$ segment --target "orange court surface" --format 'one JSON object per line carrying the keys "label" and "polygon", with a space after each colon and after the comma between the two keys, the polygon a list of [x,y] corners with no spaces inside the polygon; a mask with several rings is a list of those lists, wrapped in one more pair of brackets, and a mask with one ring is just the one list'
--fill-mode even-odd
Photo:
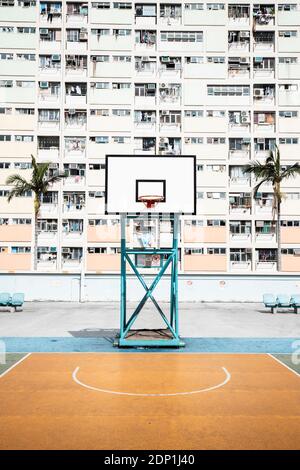
{"label": "orange court surface", "polygon": [[156,449],[295,449],[299,448],[300,430],[300,376],[269,354],[183,354],[175,353],[35,353],[26,355],[0,376],[0,449],[7,449]]}

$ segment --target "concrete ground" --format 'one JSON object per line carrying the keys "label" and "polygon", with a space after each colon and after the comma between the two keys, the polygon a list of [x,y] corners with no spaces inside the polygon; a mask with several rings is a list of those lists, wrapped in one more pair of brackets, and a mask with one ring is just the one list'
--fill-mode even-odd
{"label": "concrete ground", "polygon": [[[206,337],[239,338],[277,338],[300,337],[300,314],[296,315],[290,310],[286,309],[273,315],[259,303],[180,303],[180,336],[188,338]],[[12,313],[0,308],[0,336],[5,337],[99,337],[110,334],[106,330],[111,330],[114,334],[119,326],[119,304],[114,302],[85,303],[45,302],[26,302],[22,312]],[[147,305],[140,319],[135,324],[136,328],[159,328],[163,325],[151,304]],[[129,311],[133,311],[135,304],[129,304]],[[161,303],[162,308],[167,310],[167,304]]]}

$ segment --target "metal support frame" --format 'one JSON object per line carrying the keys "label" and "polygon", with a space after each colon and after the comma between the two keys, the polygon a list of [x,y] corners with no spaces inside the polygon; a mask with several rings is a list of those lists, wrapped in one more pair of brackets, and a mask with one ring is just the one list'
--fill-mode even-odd
{"label": "metal support frame", "polygon": [[[179,223],[179,215],[175,214],[169,217],[173,222],[173,234],[172,247],[167,249],[161,248],[150,249],[146,248],[133,249],[127,248],[126,241],[126,222],[127,218],[136,218],[136,216],[129,216],[122,214],[121,217],[121,290],[120,313],[120,334],[117,343],[118,347],[176,347],[185,346],[179,335],[178,298],[178,245]],[[159,314],[165,323],[168,334],[167,339],[128,339],[128,335],[134,323],[148,299],[151,299]],[[155,277],[149,288],[139,270],[135,263],[135,256],[131,256],[139,254],[160,255],[164,257],[158,272]],[[145,290],[145,293],[132,314],[128,318],[126,305],[127,297],[127,263]],[[170,307],[168,316],[165,314],[154,297],[153,292],[160,281],[166,273],[168,266],[171,266],[170,285]]]}

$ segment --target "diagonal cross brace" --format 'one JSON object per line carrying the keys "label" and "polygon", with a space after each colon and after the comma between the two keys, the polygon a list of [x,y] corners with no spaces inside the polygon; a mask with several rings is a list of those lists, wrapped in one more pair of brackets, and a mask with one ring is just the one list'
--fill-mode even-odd
{"label": "diagonal cross brace", "polygon": [[[174,256],[173,252],[168,258],[164,265],[162,267],[149,288],[145,285],[146,293],[140,302],[136,309],[131,316],[126,325],[123,334],[124,338],[129,331],[132,325],[148,299],[148,298],[152,297],[152,293],[164,273],[172,260],[173,260]],[[137,276],[141,281],[141,277],[139,272],[137,270]],[[167,321],[168,328],[170,326],[165,316],[165,320]],[[125,255],[127,260],[129,260],[128,259],[127,255]],[[172,326],[170,330],[173,330]],[[159,308],[161,311],[160,307]]]}
{"label": "diagonal cross brace", "polygon": [[[161,316],[166,325],[170,330],[172,333],[174,337],[176,337],[176,333],[171,324],[168,320],[155,298],[152,294],[152,292],[150,292],[149,295],[150,298]],[[139,280],[146,291],[146,293],[150,291],[150,287],[149,289],[143,278],[134,264],[128,255],[126,255],[126,259],[130,265]]]}

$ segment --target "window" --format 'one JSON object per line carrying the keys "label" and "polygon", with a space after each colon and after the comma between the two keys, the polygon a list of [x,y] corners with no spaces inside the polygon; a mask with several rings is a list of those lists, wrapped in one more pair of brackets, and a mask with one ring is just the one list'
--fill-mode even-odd
{"label": "window", "polygon": [[113,109],[112,111],[112,115],[114,116],[118,116],[123,117],[130,116],[131,112],[129,109]]}
{"label": "window", "polygon": [[105,116],[105,117],[109,116],[109,109],[91,109],[90,111],[90,115],[93,116]]}
{"label": "window", "polygon": [[207,88],[207,92],[208,96],[250,96],[250,86],[231,86],[227,85],[223,86],[218,86],[208,85]]}
{"label": "window", "polygon": [[300,227],[300,220],[281,220],[281,226],[286,227]]}
{"label": "window", "polygon": [[34,140],[34,136],[30,135],[15,135],[15,141],[18,142],[33,142]]}
{"label": "window", "polygon": [[225,111],[215,110],[207,110],[206,113],[206,117],[211,117],[224,118],[225,116]]}
{"label": "window", "polygon": [[210,56],[212,57],[207,57],[207,63],[216,63],[214,64],[218,63],[223,64],[225,63],[225,57],[217,56]]}
{"label": "window", "polygon": [[288,118],[297,118],[298,116],[298,111],[279,111],[279,117]]}
{"label": "window", "polygon": [[14,31],[14,27],[10,26],[0,26],[0,32],[9,33],[13,33]]}
{"label": "window", "polygon": [[161,41],[164,42],[203,42],[203,32],[201,31],[196,32],[192,31],[193,32],[183,31],[162,31],[161,34]]}
{"label": "window", "polygon": [[0,88],[12,88],[13,86],[13,81],[11,80],[0,80]]}
{"label": "window", "polygon": [[29,218],[13,218],[12,220],[12,224],[19,225],[31,225],[31,219]]}
{"label": "window", "polygon": [[279,63],[288,64],[294,64],[298,63],[298,58],[296,57],[279,57]]}
{"label": "window", "polygon": [[207,248],[207,254],[212,255],[225,255],[226,253],[226,248],[218,248],[212,247],[214,248]]}
{"label": "window", "polygon": [[108,29],[91,29],[91,33],[92,35],[96,35],[98,39],[99,38],[102,36],[108,36],[110,34],[110,30]]}
{"label": "window", "polygon": [[17,27],[17,31],[18,33],[31,34],[35,34],[36,30],[36,28],[34,27]]}
{"label": "window", "polygon": [[297,9],[297,5],[296,3],[294,4],[279,4],[278,6],[278,10],[281,11],[297,11],[298,7]]}
{"label": "window", "polygon": [[98,144],[108,144],[109,142],[109,137],[107,136],[97,136],[95,137],[90,137],[90,141],[95,143]]}
{"label": "window", "polygon": [[204,114],[203,110],[186,110],[185,113],[185,117],[196,118],[203,117],[203,112]]}
{"label": "window", "polygon": [[10,135],[0,135],[0,143],[1,141],[4,142],[4,141],[7,142],[12,140],[12,136]]}
{"label": "window", "polygon": [[12,108],[4,107],[0,107],[0,114],[11,115],[12,113]]}
{"label": "window", "polygon": [[91,83],[91,86],[92,88],[94,84],[94,88],[99,89],[109,89],[110,87],[110,86],[109,82],[96,82],[95,84]]}
{"label": "window", "polygon": [[11,249],[11,253],[14,254],[19,254],[30,253],[31,251],[31,247],[27,246],[12,246]]}
{"label": "window", "polygon": [[132,4],[128,2],[114,2],[113,4],[113,8],[120,9],[132,9]]}
{"label": "window", "polygon": [[294,31],[279,31],[279,37],[286,38],[296,38],[297,36],[298,35],[296,30],[292,30]]}
{"label": "window", "polygon": [[108,2],[92,2],[92,8],[101,9],[110,9],[110,3]]}
{"label": "window", "polygon": [[88,193],[90,198],[104,198],[105,196],[105,191],[92,191]]}
{"label": "window", "polygon": [[16,85],[17,87],[26,88],[34,88],[35,84],[35,82],[33,81],[16,81]]}
{"label": "window", "polygon": [[131,34],[131,30],[129,29],[113,29],[113,35],[116,36],[130,36]]}
{"label": "window", "polygon": [[13,53],[0,53],[0,60],[13,60]]}
{"label": "window", "polygon": [[226,193],[224,192],[207,192],[207,198],[210,199],[225,199],[226,197]]}
{"label": "window", "polygon": [[203,137],[185,137],[185,141],[184,139],[185,144],[190,144],[192,145],[197,144],[195,145],[199,144],[203,144]]}
{"label": "window", "polygon": [[289,145],[297,145],[298,143],[298,138],[294,138],[288,137],[290,138],[279,138],[279,144],[286,145],[286,144]]}
{"label": "window", "polygon": [[225,220],[213,219],[208,219],[207,222],[207,226],[226,226],[226,222]]}
{"label": "window", "polygon": [[20,170],[27,169],[31,169],[32,167],[32,166],[31,162],[15,162],[14,164],[14,168],[17,169],[22,169]]}
{"label": "window", "polygon": [[186,3],[185,5],[185,9],[192,10],[204,10],[204,4],[202,3]]}
{"label": "window", "polygon": [[32,108],[16,108],[16,110],[15,110],[17,115],[33,115],[35,114],[35,110]]}
{"label": "window", "polygon": [[224,145],[226,142],[226,138],[224,137],[207,137],[207,144],[220,145],[218,144]]}
{"label": "window", "polygon": [[131,83],[121,83],[113,82],[112,84],[112,88],[115,89],[130,89],[131,87]]}
{"label": "window", "polygon": [[0,162],[0,169],[9,169],[11,164],[7,162]]}
{"label": "window", "polygon": [[91,56],[92,63],[93,62],[109,62],[109,56],[107,55],[97,55],[95,56]]}
{"label": "window", "polygon": [[185,62],[189,64],[203,64],[204,62],[204,57],[202,56],[193,56],[189,57],[185,57]]}
{"label": "window", "polygon": [[130,63],[131,61],[131,57],[129,56],[123,56],[115,55],[117,56],[112,56],[113,62],[125,62]]}
{"label": "window", "polygon": [[225,9],[225,5],[222,3],[208,3],[206,4],[207,10],[223,10]]}

